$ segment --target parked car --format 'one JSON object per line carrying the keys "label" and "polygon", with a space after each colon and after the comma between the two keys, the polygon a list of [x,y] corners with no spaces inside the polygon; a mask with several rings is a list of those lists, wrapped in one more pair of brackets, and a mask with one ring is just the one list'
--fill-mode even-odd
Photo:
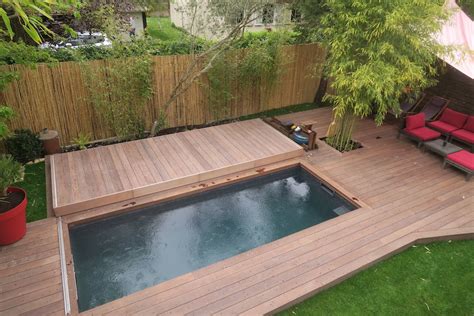
{"label": "parked car", "polygon": [[63,41],[57,42],[45,42],[40,45],[41,48],[51,48],[55,49],[64,48],[76,48],[84,46],[112,46],[112,42],[105,34],[97,32],[92,33],[86,32],[88,33],[77,33],[77,37],[73,38],[72,37]]}

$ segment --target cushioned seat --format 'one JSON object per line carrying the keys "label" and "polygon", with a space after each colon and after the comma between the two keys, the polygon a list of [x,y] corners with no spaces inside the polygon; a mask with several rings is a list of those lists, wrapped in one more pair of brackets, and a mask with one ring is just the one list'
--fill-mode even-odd
{"label": "cushioned seat", "polygon": [[474,153],[474,115],[470,115],[467,119],[465,123],[462,128],[452,132],[451,134],[451,138],[456,139],[469,145],[470,145],[470,151]]}
{"label": "cushioned seat", "polygon": [[453,132],[452,131],[452,136],[458,139],[466,142],[472,144],[474,144],[474,132],[471,132],[467,130],[461,129],[460,129]]}
{"label": "cushioned seat", "polygon": [[468,115],[455,111],[451,109],[447,108],[443,112],[439,120],[428,123],[428,126],[437,130],[445,134],[449,134],[454,131],[462,128],[468,118]]}
{"label": "cushioned seat", "polygon": [[447,156],[447,160],[451,161],[463,167],[472,171],[474,171],[474,153],[471,153],[465,150],[461,150],[461,151],[450,154]]}
{"label": "cushioned seat", "polygon": [[474,115],[470,115],[466,121],[462,129],[469,131],[474,133]]}
{"label": "cushioned seat", "polygon": [[442,135],[440,133],[429,128],[425,127],[425,113],[419,113],[419,114],[407,116],[405,122],[406,127],[399,132],[404,134],[417,141],[418,141],[418,147],[420,147],[423,142],[436,139]]}
{"label": "cushioned seat", "polygon": [[469,181],[474,173],[474,153],[471,153],[465,150],[461,150],[461,151],[450,154],[446,157],[444,161],[443,166],[444,168],[448,164],[461,170],[466,173],[466,181]]}
{"label": "cushioned seat", "polygon": [[404,132],[422,141],[427,141],[436,139],[440,137],[441,133],[438,132],[426,127],[420,127],[420,128],[408,130],[405,127]]}
{"label": "cushioned seat", "polygon": [[458,127],[454,126],[442,121],[435,121],[431,122],[428,122],[427,125],[431,128],[435,129],[445,134],[448,134],[454,131],[459,129]]}

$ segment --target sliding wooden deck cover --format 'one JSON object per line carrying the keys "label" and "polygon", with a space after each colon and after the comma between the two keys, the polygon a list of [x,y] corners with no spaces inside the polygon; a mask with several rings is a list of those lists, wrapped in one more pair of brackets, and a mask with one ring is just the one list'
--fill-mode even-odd
{"label": "sliding wooden deck cover", "polygon": [[194,130],[152,138],[91,149],[55,155],[51,157],[52,201],[56,216],[72,213],[90,208],[149,194],[192,183],[296,157],[303,155],[302,148],[259,119]]}

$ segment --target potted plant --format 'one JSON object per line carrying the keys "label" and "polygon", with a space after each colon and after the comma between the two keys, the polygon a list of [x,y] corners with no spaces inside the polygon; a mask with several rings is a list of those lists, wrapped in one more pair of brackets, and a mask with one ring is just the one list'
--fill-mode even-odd
{"label": "potted plant", "polygon": [[11,244],[21,239],[26,234],[26,213],[27,199],[26,192],[20,188],[12,187],[11,185],[22,180],[24,175],[24,167],[13,159],[10,155],[1,155],[0,158],[0,245],[6,245]]}
{"label": "potted plant", "polygon": [[[0,155],[0,245],[7,245],[15,242],[21,239],[26,234],[26,213],[27,199],[26,192],[19,188],[12,187],[13,184],[22,180],[24,175],[24,166],[20,163],[14,160],[12,156],[8,155]],[[13,115],[13,111],[9,108],[5,106],[0,106],[0,140],[4,139],[10,134],[5,122]]]}

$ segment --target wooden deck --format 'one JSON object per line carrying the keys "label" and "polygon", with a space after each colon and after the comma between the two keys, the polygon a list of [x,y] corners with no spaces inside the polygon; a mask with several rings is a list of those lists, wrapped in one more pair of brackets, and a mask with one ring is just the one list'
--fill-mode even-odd
{"label": "wooden deck", "polygon": [[48,315],[53,314],[64,315],[64,305],[61,278],[58,232],[55,218],[47,219],[28,224],[28,232],[24,239],[12,245],[0,248],[0,315]]}
{"label": "wooden deck", "polygon": [[[187,313],[200,315],[217,314],[239,314],[256,315],[274,312],[326,288],[383,259],[416,243],[441,239],[474,238],[474,182],[466,182],[462,173],[454,169],[441,169],[441,158],[429,153],[423,153],[407,139],[396,140],[396,126],[388,124],[377,128],[370,120],[362,120],[354,136],[363,143],[364,148],[342,154],[319,141],[320,149],[310,153],[303,159],[368,205],[357,210],[255,249],[90,310],[83,314],[137,314],[150,315],[163,314],[178,315]],[[30,224],[27,237],[18,244],[0,249],[0,314],[63,312],[60,285],[59,255],[55,220],[49,219],[42,222]],[[330,109],[325,108],[291,115],[285,118],[304,117],[304,120],[316,120],[318,134],[323,136],[331,118]],[[80,214],[73,214],[71,218],[80,219]]]}
{"label": "wooden deck", "polygon": [[51,156],[52,190],[53,210],[57,216],[68,214],[169,189],[184,185],[217,177],[226,174],[236,172],[303,155],[302,148],[260,120],[247,121],[223,125],[108,146]]}

